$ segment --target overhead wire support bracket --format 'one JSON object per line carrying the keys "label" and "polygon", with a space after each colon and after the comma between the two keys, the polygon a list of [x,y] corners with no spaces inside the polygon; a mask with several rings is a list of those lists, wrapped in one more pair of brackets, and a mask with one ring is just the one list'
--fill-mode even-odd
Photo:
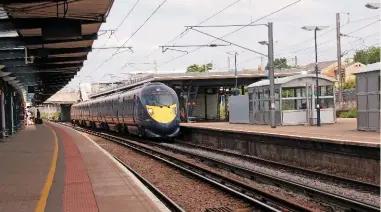
{"label": "overhead wire support bracket", "polygon": [[258,26],[267,26],[268,28],[268,24],[248,24],[250,25],[246,24],[238,24],[234,25],[202,25],[188,26],[184,26],[188,29],[197,28],[213,28],[230,27],[241,27]]}
{"label": "overhead wire support bracket", "polygon": [[268,57],[268,55],[262,53],[245,47],[231,42],[215,36],[209,34],[198,30],[193,28],[189,28],[191,29],[202,34],[206,35],[210,37],[212,37],[218,40],[220,40],[224,42],[229,43],[229,44],[246,50],[263,56]]}
{"label": "overhead wire support bracket", "polygon": [[162,53],[166,52],[167,50],[171,50],[176,51],[189,53],[188,51],[184,51],[176,49],[173,48],[182,48],[199,47],[213,47],[226,46],[230,46],[230,43],[229,45],[223,44],[205,44],[203,45],[175,45],[169,46],[163,45],[165,46],[160,46],[162,49]]}
{"label": "overhead wire support bracket", "polygon": [[95,47],[92,49],[130,49],[131,51],[132,52],[133,52],[132,48],[134,47],[127,47],[121,46],[123,47]]}
{"label": "overhead wire support bracket", "polygon": [[170,48],[162,48],[162,53],[167,52],[165,51],[169,50],[175,51],[182,52],[189,54],[189,53],[190,52],[181,50]]}
{"label": "overhead wire support bracket", "polygon": [[114,34],[116,30],[101,30],[97,31],[102,34],[97,35],[100,36],[104,35],[109,32],[110,32],[110,37]]}

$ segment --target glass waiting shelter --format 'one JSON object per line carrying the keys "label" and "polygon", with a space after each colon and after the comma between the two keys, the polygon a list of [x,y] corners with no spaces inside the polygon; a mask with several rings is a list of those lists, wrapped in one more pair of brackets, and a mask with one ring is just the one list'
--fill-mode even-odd
{"label": "glass waiting shelter", "polygon": [[[276,125],[291,125],[316,124],[316,109],[317,105],[316,90],[316,74],[302,74],[298,75],[275,79],[275,95]],[[249,100],[249,119],[251,124],[270,124],[270,99],[269,80],[262,80],[248,86]],[[319,87],[319,106],[321,110],[320,116],[321,118],[321,123],[336,123],[335,95],[334,82],[337,80],[322,75],[318,75]]]}

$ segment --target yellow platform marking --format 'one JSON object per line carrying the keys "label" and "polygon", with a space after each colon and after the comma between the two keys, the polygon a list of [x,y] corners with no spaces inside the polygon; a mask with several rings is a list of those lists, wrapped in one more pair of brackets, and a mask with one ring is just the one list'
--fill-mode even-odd
{"label": "yellow platform marking", "polygon": [[41,192],[41,195],[37,203],[35,210],[35,212],[41,212],[45,211],[45,209],[49,193],[50,189],[52,185],[55,172],[56,168],[56,164],[58,155],[58,140],[57,136],[55,132],[52,128],[50,128],[54,136],[55,143],[53,155],[51,164],[50,169],[43,188]]}

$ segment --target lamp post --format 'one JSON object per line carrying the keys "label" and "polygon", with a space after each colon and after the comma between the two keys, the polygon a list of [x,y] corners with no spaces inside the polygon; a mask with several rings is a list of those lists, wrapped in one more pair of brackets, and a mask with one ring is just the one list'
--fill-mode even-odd
{"label": "lamp post", "polygon": [[328,26],[305,26],[301,29],[308,31],[314,31],[315,49],[315,64],[316,82],[316,101],[317,119],[317,126],[320,127],[321,120],[320,119],[320,101],[319,99],[320,93],[318,81],[318,65],[317,40],[317,31],[319,31],[328,28]]}
{"label": "lamp post", "polygon": [[370,9],[379,9],[380,7],[380,3],[368,3],[364,6]]}
{"label": "lamp post", "polygon": [[227,52],[227,54],[232,55],[231,53],[234,53],[235,73],[235,93],[233,94],[238,95],[238,83],[237,68],[237,57],[238,53],[236,52]]}
{"label": "lamp post", "polygon": [[267,26],[268,26],[268,42],[264,41],[260,41],[259,44],[268,46],[268,64],[269,70],[270,90],[270,105],[271,103],[270,112],[270,122],[271,128],[276,128],[275,113],[275,92],[274,73],[274,68],[273,64],[274,58],[273,37],[273,23],[269,22]]}

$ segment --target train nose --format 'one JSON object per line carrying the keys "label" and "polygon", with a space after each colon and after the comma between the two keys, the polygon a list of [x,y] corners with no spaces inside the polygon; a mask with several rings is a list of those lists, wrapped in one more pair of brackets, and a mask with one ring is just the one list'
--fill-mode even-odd
{"label": "train nose", "polygon": [[165,134],[171,133],[172,129],[170,125],[171,124],[161,124],[160,130],[162,135],[167,135]]}

